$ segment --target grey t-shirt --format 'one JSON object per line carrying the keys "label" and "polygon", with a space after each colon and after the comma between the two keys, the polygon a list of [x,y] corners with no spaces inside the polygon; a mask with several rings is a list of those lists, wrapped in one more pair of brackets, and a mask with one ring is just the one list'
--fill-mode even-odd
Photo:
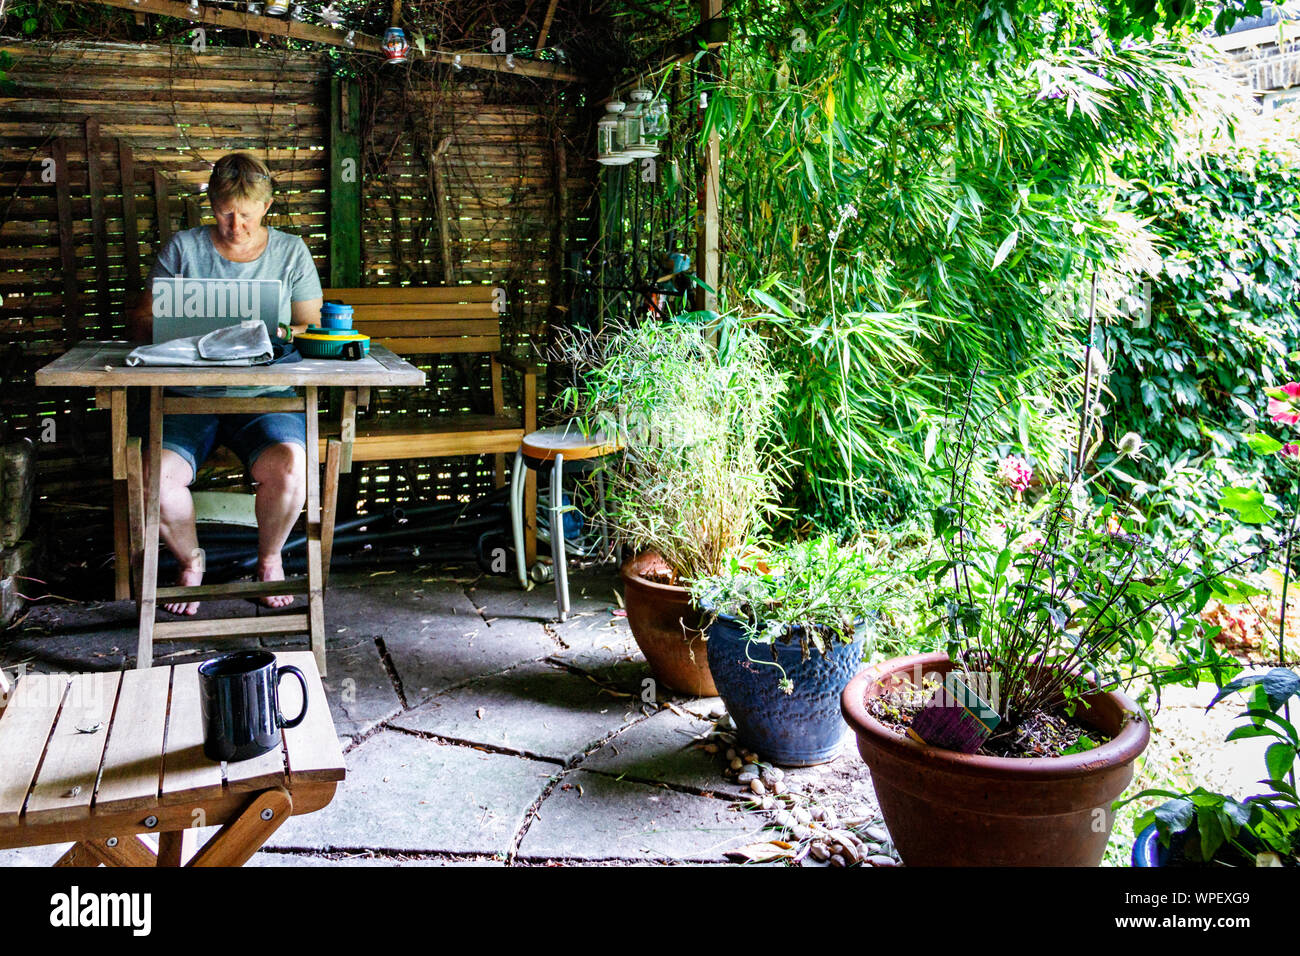
{"label": "grey t-shirt", "polygon": [[[320,298],[323,294],[316,268],[308,248],[300,237],[268,226],[267,246],[256,260],[245,262],[234,262],[221,255],[212,243],[210,227],[200,226],[174,234],[158,255],[148,277],[147,289],[154,278],[160,278],[275,279],[281,280],[280,320],[282,324],[291,320],[291,302]],[[176,387],[168,390],[175,394],[209,396],[221,394],[228,396],[250,396],[284,393],[282,388],[232,387]]]}

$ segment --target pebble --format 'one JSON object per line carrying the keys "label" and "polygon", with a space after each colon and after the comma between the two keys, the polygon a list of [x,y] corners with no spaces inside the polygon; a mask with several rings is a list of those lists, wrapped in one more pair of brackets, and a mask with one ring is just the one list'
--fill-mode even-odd
{"label": "pebble", "polygon": [[824,844],[820,842],[814,842],[810,848],[810,854],[818,860],[823,861],[829,860],[830,852]]}
{"label": "pebble", "polygon": [[830,858],[830,862],[832,866],[841,867],[845,867],[847,864],[845,857],[839,854],[832,854]]}
{"label": "pebble", "polygon": [[761,805],[764,810],[771,810],[775,805],[775,799],[770,795],[766,795],[762,798]]}
{"label": "pebble", "polygon": [[761,768],[757,764],[750,762],[743,764],[741,771],[743,773],[751,774],[754,777],[760,777],[762,772]]}
{"label": "pebble", "polygon": [[889,842],[889,836],[886,830],[878,826],[868,826],[863,832],[870,841],[881,844]]}
{"label": "pebble", "polygon": [[861,859],[861,855],[855,847],[851,844],[843,844],[841,848],[840,852],[849,864],[858,863]]}
{"label": "pebble", "polygon": [[893,867],[899,864],[893,857],[881,854],[876,854],[867,857],[866,861],[873,866],[882,867]]}
{"label": "pebble", "polygon": [[732,761],[737,759],[738,755],[734,748],[729,748],[725,755],[728,761]]}
{"label": "pebble", "polygon": [[833,809],[827,809],[823,819],[828,827],[837,827],[841,825],[841,822]]}
{"label": "pebble", "polygon": [[791,828],[791,832],[795,839],[800,841],[812,839],[814,835],[813,831],[808,827],[796,822]]}
{"label": "pebble", "polygon": [[776,823],[781,827],[790,828],[795,826],[796,822],[794,818],[788,811],[782,809],[775,812],[773,818]]}
{"label": "pebble", "polygon": [[746,785],[759,779],[757,775],[751,772],[747,772],[742,770],[737,777],[738,784]]}
{"label": "pebble", "polygon": [[743,763],[738,756],[730,759],[730,769],[738,771],[745,765]]}
{"label": "pebble", "polygon": [[749,785],[752,792],[759,796],[765,795],[766,789],[760,779],[755,778],[749,781]]}
{"label": "pebble", "polygon": [[824,808],[819,805],[813,808],[811,812],[812,819],[816,821],[824,821],[826,812]]}
{"label": "pebble", "polygon": [[786,793],[786,786],[783,780],[777,780],[771,785],[775,793]]}
{"label": "pebble", "polygon": [[718,753],[719,749],[717,745],[712,743],[709,743],[704,745],[702,749],[706,752],[710,754],[714,754]]}
{"label": "pebble", "polygon": [[763,771],[763,775],[765,782],[773,782],[783,780],[785,776],[785,772],[777,767],[766,767]]}
{"label": "pebble", "polygon": [[805,807],[796,807],[793,811],[794,818],[801,824],[807,825],[812,822],[812,815]]}
{"label": "pebble", "polygon": [[883,846],[878,843],[872,842],[865,845],[865,852],[869,855],[881,854],[883,850]]}

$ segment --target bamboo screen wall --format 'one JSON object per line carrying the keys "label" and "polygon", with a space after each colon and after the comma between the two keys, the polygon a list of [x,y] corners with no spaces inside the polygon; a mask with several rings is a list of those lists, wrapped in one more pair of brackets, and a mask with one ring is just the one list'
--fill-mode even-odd
{"label": "bamboo screen wall", "polygon": [[[201,190],[213,161],[233,149],[249,150],[269,164],[278,188],[267,224],[302,236],[314,256],[323,286],[330,286],[330,58],[318,55],[213,49],[197,56],[187,47],[27,43],[3,46],[14,58],[0,122],[0,442],[27,435],[39,443],[39,493],[48,519],[109,535],[108,415],[95,410],[89,391],[35,389],[32,374],[78,339],[121,337],[123,304],[140,286],[159,246],[173,231],[212,221]],[[533,343],[564,307],[551,293],[562,284],[559,251],[589,232],[594,177],[583,134],[587,119],[553,86],[466,72],[439,88],[361,77],[362,236],[361,285],[487,283],[507,290],[503,330],[513,352],[537,358]],[[378,504],[415,498],[464,498],[492,487],[492,462],[454,459],[394,466],[377,464],[362,474],[362,501]],[[431,389],[401,399],[404,415],[450,414],[475,407],[478,367],[450,361],[430,368]]]}

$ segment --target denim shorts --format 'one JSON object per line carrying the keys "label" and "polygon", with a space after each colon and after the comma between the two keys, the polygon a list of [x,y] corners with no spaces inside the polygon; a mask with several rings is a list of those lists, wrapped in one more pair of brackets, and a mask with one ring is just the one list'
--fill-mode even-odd
{"label": "denim shorts", "polygon": [[[262,413],[258,414],[192,414],[163,416],[162,448],[171,450],[188,462],[192,471],[192,482],[200,466],[217,446],[224,446],[236,453],[249,471],[262,452],[274,444],[291,443],[306,447],[305,415],[288,413]],[[147,418],[141,416],[135,419],[142,426],[138,430],[147,434]]]}

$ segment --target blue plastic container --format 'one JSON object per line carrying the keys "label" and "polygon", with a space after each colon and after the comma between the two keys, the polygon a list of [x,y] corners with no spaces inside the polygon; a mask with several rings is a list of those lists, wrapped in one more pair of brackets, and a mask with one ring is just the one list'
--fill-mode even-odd
{"label": "blue plastic container", "polygon": [[[812,646],[808,659],[804,661],[800,644],[801,629],[795,630],[789,643],[748,642],[742,621],[720,614],[707,629],[708,663],[716,686],[743,742],[768,761],[785,766],[808,766],[826,762],[837,757],[850,731],[840,712],[840,693],[861,668],[865,627],[860,625],[851,644],[833,640],[825,657]],[[787,695],[779,687],[781,673],[771,662],[779,663],[793,683],[793,692]]]}
{"label": "blue plastic container", "polygon": [[323,328],[333,330],[351,330],[353,323],[353,307],[339,302],[328,301],[322,304],[321,313],[321,324]]}

